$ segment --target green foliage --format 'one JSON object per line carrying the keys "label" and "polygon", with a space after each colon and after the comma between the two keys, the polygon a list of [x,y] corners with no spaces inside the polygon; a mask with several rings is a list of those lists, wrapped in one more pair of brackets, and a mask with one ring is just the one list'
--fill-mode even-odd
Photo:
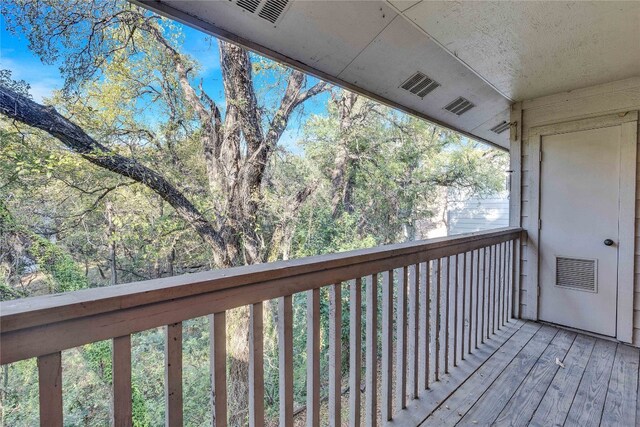
{"label": "green foliage", "polygon": [[[303,257],[395,243],[419,237],[416,229],[418,221],[432,219],[444,191],[458,191],[468,195],[486,195],[503,190],[507,155],[359,97],[346,127],[338,105],[346,93],[336,89],[326,101],[326,114],[318,114],[302,124],[303,136],[292,149],[276,146],[267,166],[263,195],[251,195],[259,205],[258,231],[266,260]],[[212,269],[211,251],[164,200],[143,186],[93,165],[68,150],[47,134],[0,119],[0,297],[8,299],[45,293],[70,291]],[[56,92],[48,102],[113,151],[152,166],[171,182],[216,224],[221,214],[216,208],[217,190],[209,188],[200,123],[186,101],[169,54],[122,16],[108,25],[101,22],[89,50],[93,63],[79,48],[86,39],[90,18],[136,7],[120,0],[68,1],[11,0],[2,7],[12,26],[27,26],[33,50],[50,63],[60,60],[70,91]],[[65,417],[71,425],[108,425],[112,376],[111,347],[107,340],[64,352]],[[161,329],[133,335],[133,418],[136,426],[155,426],[164,424],[163,354],[165,341]],[[196,426],[210,424],[209,335],[206,317],[183,322],[185,425]],[[2,367],[8,386],[2,389],[3,420],[10,426],[37,425],[37,379],[34,359]],[[265,302],[264,334],[266,415],[275,420],[278,408],[277,302]],[[268,122],[291,71],[271,61],[252,55],[254,77],[259,75],[262,119]],[[294,396],[297,405],[304,405],[306,392],[306,296],[302,294],[294,297]],[[208,68],[207,55],[194,59],[183,52],[181,26],[145,13],[194,70]],[[348,367],[349,283],[342,284],[343,371]],[[328,367],[328,314],[327,291],[323,289],[321,348],[323,373]],[[45,38],[46,30],[77,18],[56,44]],[[339,156],[344,155],[345,188],[334,188],[333,176]],[[10,73],[1,71],[0,85],[12,82]],[[12,88],[27,92],[28,82],[14,82]],[[337,206],[333,205],[335,193],[344,194]],[[37,266],[36,272],[26,268],[26,260]]]}
{"label": "green foliage", "polygon": [[34,256],[40,268],[50,274],[53,283],[52,292],[67,292],[82,289],[87,287],[87,281],[85,277],[77,266],[74,260],[59,247],[40,236],[34,235],[32,237],[31,252]]}

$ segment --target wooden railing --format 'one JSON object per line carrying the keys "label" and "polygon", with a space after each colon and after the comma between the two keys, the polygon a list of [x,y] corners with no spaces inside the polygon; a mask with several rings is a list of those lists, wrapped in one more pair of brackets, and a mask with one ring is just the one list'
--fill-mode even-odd
{"label": "wooden railing", "polygon": [[[162,326],[166,326],[165,367],[166,425],[181,426],[183,421],[182,362],[182,321],[202,316],[210,316],[212,403],[214,426],[227,424],[226,332],[226,310],[249,305],[249,421],[252,426],[264,425],[263,301],[278,298],[278,320],[280,425],[293,426],[294,412],[293,385],[293,294],[307,293],[307,425],[320,425],[320,288],[329,287],[329,367],[328,416],[330,426],[342,425],[341,378],[342,283],[349,280],[349,424],[373,426],[390,419],[446,374],[513,317],[519,294],[514,289],[518,244],[522,231],[519,227],[266,264],[222,270],[0,303],[0,365],[35,357],[38,362],[41,425],[56,426],[63,424],[61,351],[106,339],[113,340],[113,416],[115,426],[132,424],[131,334]],[[365,313],[364,414],[361,413],[362,349],[362,292],[365,288]],[[381,324],[377,325],[379,303],[382,311]],[[381,353],[377,340],[381,336]]]}

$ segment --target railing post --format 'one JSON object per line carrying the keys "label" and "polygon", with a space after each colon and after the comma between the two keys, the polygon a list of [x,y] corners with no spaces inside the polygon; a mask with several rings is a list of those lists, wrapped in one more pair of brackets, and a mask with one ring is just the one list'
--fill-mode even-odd
{"label": "railing post", "polygon": [[263,331],[263,302],[250,305],[249,352],[249,423],[250,427],[260,427],[264,426],[264,356]]}
{"label": "railing post", "polygon": [[458,352],[457,354],[458,346],[458,308],[459,286],[459,278],[460,270],[459,266],[460,254],[455,254],[455,262],[454,295],[454,326],[453,349],[453,366],[457,368]]}
{"label": "railing post", "polygon": [[125,335],[127,336],[117,337],[112,340],[112,347],[113,409],[113,423],[114,427],[128,427],[132,426],[132,411],[131,356],[131,335]]}
{"label": "railing post", "polygon": [[341,368],[342,358],[341,349],[342,327],[342,292],[341,294],[342,286],[340,282],[330,286],[329,293],[330,304],[329,333],[329,425],[332,427],[341,427],[341,400],[342,392],[341,388],[342,372]]}
{"label": "railing post", "polygon": [[166,421],[165,423],[167,427],[181,427],[183,424],[182,365],[182,323],[178,322],[167,326],[165,334],[165,381]]}
{"label": "railing post", "polygon": [[365,391],[366,393],[365,406],[365,425],[372,427],[376,427],[377,423],[377,393],[378,389],[377,380],[377,337],[378,291],[378,273],[371,276],[367,276],[366,283],[366,371]]}
{"label": "railing post", "polygon": [[442,259],[436,259],[436,292],[435,296],[436,302],[436,314],[435,337],[435,369],[434,373],[435,381],[439,381],[440,375],[440,358],[441,360],[440,351],[441,323],[441,281],[442,277],[441,273],[442,263]]}
{"label": "railing post", "polygon": [[419,359],[419,279],[420,273],[419,268],[419,264],[409,266],[408,287],[408,304],[409,314],[408,353],[409,357],[408,364],[408,376],[409,394],[411,399],[417,399],[419,388],[418,381]]}
{"label": "railing post", "polygon": [[445,361],[444,370],[445,374],[449,374],[449,356],[450,338],[449,334],[450,328],[450,297],[451,273],[450,275],[451,267],[451,256],[446,256],[446,292],[445,315]]}
{"label": "railing post", "polygon": [[226,373],[226,312],[221,312],[210,315],[210,330],[211,356],[210,360],[211,366],[210,370],[212,379],[212,411],[213,425],[216,427],[226,427],[227,423],[227,396]]}
{"label": "railing post", "polygon": [[474,293],[474,286],[477,290],[477,282],[475,287],[474,284],[474,261],[477,262],[477,260],[474,256],[476,250],[472,250],[470,254],[470,271],[469,288],[470,286],[469,295],[469,327],[468,344],[468,348],[470,355],[473,351],[472,344],[472,333],[476,336],[475,342],[477,346],[477,334],[475,334],[475,328],[477,328],[477,306],[476,309],[475,323],[474,320],[474,301],[473,297]]}
{"label": "railing post", "polygon": [[279,354],[279,383],[280,427],[293,427],[293,317],[292,294],[279,298],[278,312]]}
{"label": "railing post", "polygon": [[381,410],[383,423],[392,419],[392,391],[393,343],[393,270],[383,273],[382,292],[382,354],[381,375],[382,387],[381,394],[382,406]]}
{"label": "railing post", "polygon": [[462,275],[463,279],[462,292],[463,290],[462,297],[461,324],[461,360],[465,360],[465,322],[466,310],[467,288],[467,251],[463,255],[463,260]]}
{"label": "railing post", "polygon": [[397,329],[396,336],[397,357],[396,364],[396,406],[398,410],[406,408],[407,365],[407,297],[408,267],[403,267],[397,276],[398,281],[397,312],[397,318],[396,325]]}
{"label": "railing post", "polygon": [[320,289],[318,288],[307,291],[307,396],[306,419],[308,427],[318,427],[320,423]]}
{"label": "railing post", "polygon": [[349,383],[349,411],[350,415],[349,422],[349,426],[359,426],[361,421],[361,392],[360,387],[361,379],[362,357],[361,340],[362,342],[361,324],[362,314],[361,295],[362,283],[361,278],[358,278],[350,283],[350,344]]}
{"label": "railing post", "polygon": [[40,425],[43,427],[62,427],[63,423],[62,379],[61,352],[51,353],[37,358],[39,381]]}
{"label": "railing post", "polygon": [[429,381],[430,357],[429,353],[430,349],[430,275],[429,261],[422,263],[420,270],[420,304],[421,308],[420,313],[420,335],[419,340],[422,344],[421,349],[422,358],[420,362],[421,373],[422,389],[425,390],[429,388]]}

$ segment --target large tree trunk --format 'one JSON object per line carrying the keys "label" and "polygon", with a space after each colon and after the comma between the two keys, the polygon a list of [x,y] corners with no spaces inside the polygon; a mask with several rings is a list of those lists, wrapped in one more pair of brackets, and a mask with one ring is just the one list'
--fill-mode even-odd
{"label": "large tree trunk", "polygon": [[350,154],[349,146],[353,123],[354,108],[359,96],[354,93],[346,91],[342,91],[340,98],[334,100],[338,108],[339,116],[339,126],[340,136],[337,146],[337,150],[331,175],[332,190],[331,197],[331,203],[332,215],[334,219],[339,217],[343,211],[351,211],[351,194],[353,185]]}

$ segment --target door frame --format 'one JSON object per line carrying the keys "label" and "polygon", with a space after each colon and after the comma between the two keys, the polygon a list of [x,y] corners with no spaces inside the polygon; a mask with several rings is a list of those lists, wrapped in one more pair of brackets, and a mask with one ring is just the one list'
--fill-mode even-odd
{"label": "door frame", "polygon": [[[537,321],[539,314],[538,306],[540,295],[539,270],[540,207],[541,147],[541,141],[544,136],[575,132],[621,125],[619,228],[618,267],[616,321],[616,339],[629,343],[633,340],[633,315],[635,244],[636,191],[637,138],[638,111],[631,111],[625,113],[605,115],[598,117],[558,123],[531,128],[528,139],[529,167],[530,175],[529,180],[531,215],[528,230],[528,241],[527,248],[529,252],[527,273],[533,288],[527,289],[527,304]],[[630,236],[628,239],[621,236]]]}

